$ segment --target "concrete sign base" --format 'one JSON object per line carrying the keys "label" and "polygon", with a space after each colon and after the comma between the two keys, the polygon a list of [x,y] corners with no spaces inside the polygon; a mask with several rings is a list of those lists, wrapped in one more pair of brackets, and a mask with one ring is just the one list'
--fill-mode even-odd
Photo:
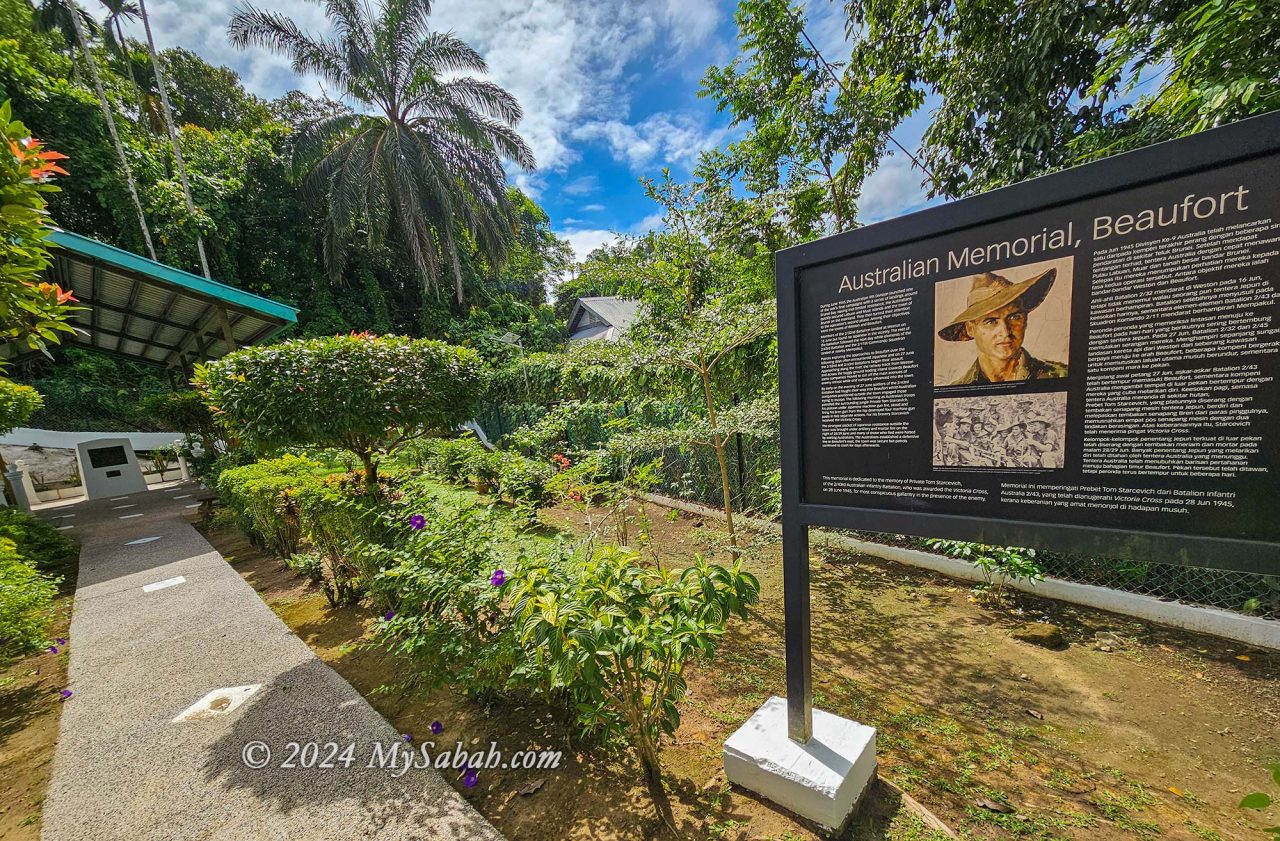
{"label": "concrete sign base", "polygon": [[860,799],[868,789],[876,770],[875,729],[820,710],[813,711],[813,738],[804,745],[788,739],[787,700],[774,695],[726,741],[723,751],[724,768],[729,781],[752,791],[803,817],[832,830],[842,829],[852,815]]}

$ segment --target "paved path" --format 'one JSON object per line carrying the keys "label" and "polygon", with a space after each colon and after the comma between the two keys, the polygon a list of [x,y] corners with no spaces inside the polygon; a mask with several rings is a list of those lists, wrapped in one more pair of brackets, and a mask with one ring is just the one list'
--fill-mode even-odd
{"label": "paved path", "polygon": [[[119,499],[44,506],[36,513],[80,539],[83,545],[70,641],[70,680],[75,696],[64,705],[51,785],[45,800],[42,838],[46,841],[196,841],[200,839],[316,841],[338,839],[501,841],[501,836],[432,770],[414,770],[395,780],[388,771],[366,768],[371,743],[395,744],[400,736],[347,682],[314,655],[186,520],[196,488],[187,482]],[[349,769],[279,769],[288,741],[356,743],[356,760]],[[204,720],[171,721],[214,689],[254,684],[262,686],[240,706]],[[257,739],[275,752],[270,766],[254,771],[242,762],[242,746]],[[145,592],[143,586],[180,576],[185,583]]]}

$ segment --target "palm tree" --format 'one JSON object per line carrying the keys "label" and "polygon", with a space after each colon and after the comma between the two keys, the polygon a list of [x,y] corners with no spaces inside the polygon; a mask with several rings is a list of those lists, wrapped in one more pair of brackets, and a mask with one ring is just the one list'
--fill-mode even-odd
{"label": "palm tree", "polygon": [[247,7],[232,16],[228,39],[237,47],[259,45],[291,57],[296,73],[317,75],[340,90],[355,110],[339,109],[303,124],[293,145],[295,171],[302,173],[303,197],[313,204],[327,203],[326,259],[333,274],[341,273],[347,243],[364,227],[375,244],[392,232],[413,264],[426,293],[438,283],[444,264],[454,277],[454,302],[460,312],[465,302],[459,249],[466,244],[493,267],[504,263],[514,226],[502,159],[510,159],[527,171],[535,167],[532,152],[514,129],[523,115],[515,99],[496,84],[458,73],[487,71],[485,60],[472,48],[452,34],[429,30],[430,0],[381,0],[377,10],[355,0],[326,0],[326,10],[335,30],[332,37],[317,37],[304,32],[287,16]]}
{"label": "palm tree", "polygon": [[73,0],[43,0],[35,10],[34,22],[37,29],[44,32],[60,32],[74,58],[77,51],[87,67],[104,119],[110,137],[121,165],[131,199],[135,209],[145,246],[151,259],[157,259],[135,181],[116,127],[110,105],[101,81],[96,62],[90,49],[88,33],[98,34],[100,28],[96,21],[90,16]]}
{"label": "palm tree", "polygon": [[124,35],[121,21],[136,21],[139,16],[139,7],[131,0],[98,0],[106,8],[108,13],[103,25],[106,45],[109,51],[115,54],[117,58],[123,65],[132,87],[140,92],[140,110],[141,108],[141,90],[136,79],[127,40]]}
{"label": "palm tree", "polygon": [[[184,160],[181,151],[172,108],[167,91],[167,84],[164,74],[161,59],[156,48],[145,5],[145,0],[138,0],[138,11],[144,26],[148,50],[155,75],[155,80],[160,97],[177,169],[180,177],[188,212],[194,221],[197,213],[193,199]],[[204,278],[211,278],[203,237],[197,230],[196,241],[199,258]]]}

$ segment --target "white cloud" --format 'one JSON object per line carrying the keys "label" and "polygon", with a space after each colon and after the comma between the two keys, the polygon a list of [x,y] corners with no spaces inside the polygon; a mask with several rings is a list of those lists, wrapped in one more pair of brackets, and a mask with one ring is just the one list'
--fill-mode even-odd
{"label": "white cloud", "polygon": [[585,213],[606,211],[607,207],[603,204],[589,204],[580,208],[579,211]]}
{"label": "white cloud", "polygon": [[588,195],[599,190],[600,186],[598,177],[595,175],[585,175],[574,179],[560,188],[560,192],[570,195]]}
{"label": "white cloud", "polygon": [[612,242],[620,237],[620,234],[614,231],[605,229],[583,229],[579,230],[566,230],[556,232],[559,237],[568,241],[574,252],[576,261],[580,262],[584,260],[590,252],[604,244]]}
{"label": "white cloud", "polygon": [[[561,171],[578,159],[569,135],[575,125],[627,113],[629,106],[626,76],[630,63],[650,56],[658,47],[664,65],[697,58],[727,12],[717,0],[667,0],[651,4],[626,0],[437,0],[430,23],[435,30],[452,30],[486,56],[492,79],[516,96],[526,113],[519,130],[533,149],[540,169]],[[226,25],[240,0],[152,0],[147,6],[160,47],[182,45],[215,64],[226,64],[239,72],[249,90],[271,99],[294,87],[313,94],[322,91],[317,80],[295,78],[286,58],[274,56],[261,49],[235,50],[226,41]],[[329,32],[323,4],[270,0],[256,0],[255,6],[289,15],[305,30],[317,34]]]}
{"label": "white cloud", "polygon": [[922,182],[922,175],[904,155],[885,156],[875,171],[865,180],[858,206],[858,217],[861,222],[868,224],[890,218],[919,209],[929,203]]}
{"label": "white cloud", "polygon": [[724,127],[706,127],[697,117],[685,112],[658,112],[637,123],[626,123],[616,119],[586,123],[573,131],[573,136],[578,139],[604,141],[615,159],[625,162],[633,170],[639,171],[655,165],[683,164],[690,167],[701,152],[719,145],[729,131]]}

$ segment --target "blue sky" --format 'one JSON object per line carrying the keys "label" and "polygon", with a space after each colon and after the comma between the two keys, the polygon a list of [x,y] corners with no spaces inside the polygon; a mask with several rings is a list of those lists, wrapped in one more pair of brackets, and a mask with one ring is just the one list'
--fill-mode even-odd
{"label": "blue sky", "polygon": [[[696,97],[700,79],[707,65],[726,63],[735,53],[734,3],[723,0],[436,0],[432,21],[436,28],[453,30],[487,57],[493,79],[518,97],[526,115],[520,130],[537,155],[539,170],[514,177],[550,214],[554,229],[572,243],[579,257],[617,233],[635,234],[654,226],[656,207],[644,195],[637,179],[670,167],[676,176],[688,175],[700,151],[719,145],[734,136],[725,115],[716,113],[714,103]],[[238,51],[226,44],[225,29],[237,0],[151,0],[147,6],[161,47],[179,45],[238,71],[249,89],[268,99],[294,88],[321,94],[319,81],[295,76],[285,59],[257,50]],[[862,221],[876,221],[923,205],[918,176],[901,156],[888,158],[867,183],[862,203]],[[812,0],[809,30],[829,58],[839,56],[844,38],[837,6],[825,0]],[[263,0],[259,6],[288,14],[310,32],[326,32],[327,26],[320,4]],[[917,144],[926,115],[909,120],[897,137],[911,149]]]}

